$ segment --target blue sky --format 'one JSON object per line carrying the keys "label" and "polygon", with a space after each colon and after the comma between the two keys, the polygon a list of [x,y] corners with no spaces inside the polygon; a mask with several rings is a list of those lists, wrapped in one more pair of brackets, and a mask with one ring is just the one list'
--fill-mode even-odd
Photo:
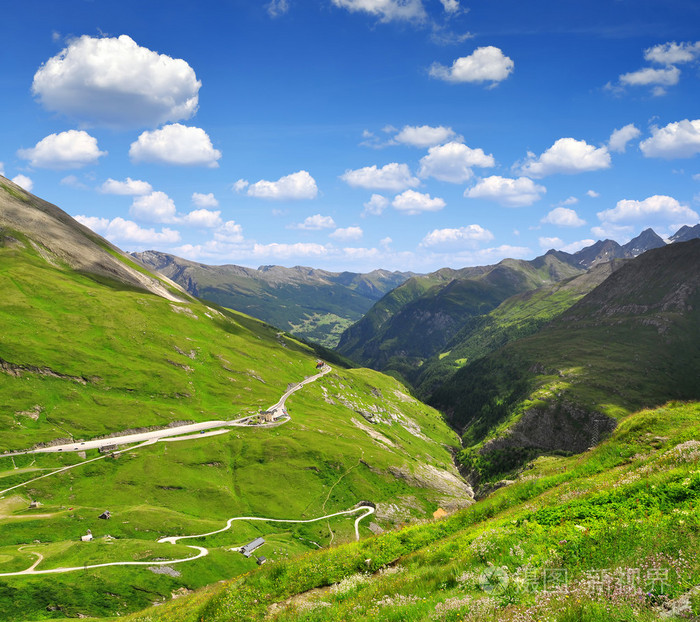
{"label": "blue sky", "polygon": [[662,236],[698,221],[700,208],[700,5],[692,0],[610,0],[572,1],[456,0],[228,0],[178,1],[28,0],[4,7],[1,26],[0,173],[56,204],[125,250],[157,249],[207,263],[306,265],[337,270],[401,269],[418,271],[491,263],[506,257],[531,258],[552,247],[573,251],[605,236],[624,242],[650,225]]}

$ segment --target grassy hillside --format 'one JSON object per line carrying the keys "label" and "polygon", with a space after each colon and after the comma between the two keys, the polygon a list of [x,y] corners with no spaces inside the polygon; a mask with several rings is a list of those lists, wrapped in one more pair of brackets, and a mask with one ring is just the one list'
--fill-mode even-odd
{"label": "grassy hillside", "polygon": [[426,277],[413,278],[384,297],[364,318],[345,332],[340,340],[338,351],[361,364],[384,371],[393,370],[407,378],[415,378],[425,360],[440,353],[461,329],[473,319],[488,313],[510,296],[579,274],[582,270],[560,260],[554,252],[529,262],[507,259],[494,266],[452,271],[440,271]]}
{"label": "grassy hillside", "polygon": [[172,279],[194,295],[255,317],[294,334],[329,347],[336,346],[341,333],[353,323],[361,318],[378,299],[410,277],[411,273],[393,272],[378,270],[365,274],[345,272],[337,273],[304,267],[286,268],[279,266],[264,266],[254,269],[234,265],[210,266],[154,251],[147,251],[132,255],[148,267]]}
{"label": "grassy hillside", "polygon": [[[0,574],[27,569],[42,554],[39,570],[116,561],[158,561],[193,555],[181,544],[156,543],[159,537],[217,531],[233,516],[309,519],[354,507],[362,499],[376,503],[377,513],[359,527],[363,536],[385,528],[429,515],[439,506],[453,508],[471,504],[471,490],[457,475],[451,459],[460,442],[437,412],[407,396],[408,390],[394,379],[372,371],[337,369],[294,394],[286,403],[292,421],[273,429],[235,428],[222,435],[138,447],[115,457],[101,457],[97,452],[0,456],[0,515]],[[315,373],[316,352],[259,320],[185,297],[176,302],[112,277],[71,268],[60,256],[25,232],[4,226],[0,232],[0,324],[0,450],[24,449],[61,438],[78,441],[138,428],[162,427],[174,422],[233,419],[274,405],[289,385]],[[352,516],[308,524],[236,523],[235,528],[207,540],[208,557],[170,567],[116,567],[53,575],[0,577],[0,607],[5,621],[122,614],[253,569],[256,562],[228,550],[263,534],[268,542],[260,553],[277,560],[355,537]],[[33,482],[38,476],[95,458],[99,459]],[[91,528],[95,541],[78,541]],[[97,519],[108,508],[112,519]]]}
{"label": "grassy hillside", "polygon": [[465,445],[471,446],[463,457],[468,465],[487,478],[497,477],[541,451],[580,451],[595,443],[614,427],[616,419],[642,407],[657,405],[669,399],[700,399],[700,305],[700,241],[695,240],[649,251],[616,270],[608,279],[537,334],[509,344],[495,352],[462,368],[432,396],[431,403],[445,411],[452,424],[464,431]]}
{"label": "grassy hillside", "polygon": [[700,474],[700,404],[672,403],[654,410],[641,411],[624,419],[607,442],[578,456],[538,458],[519,478],[473,506],[442,520],[413,526],[363,541],[273,564],[238,579],[172,603],[131,616],[128,622],[227,622],[231,620],[327,621],[351,619],[373,621],[419,620],[461,620],[615,622],[659,619],[662,613],[678,613],[669,619],[685,619],[700,614],[700,560],[696,554],[700,541]]}
{"label": "grassy hillside", "polygon": [[615,270],[623,264],[619,261],[598,264],[586,273],[510,297],[488,314],[472,317],[438,355],[432,357],[409,377],[419,396],[426,400],[460,368],[494,351],[510,342],[533,334],[560,315],[597,286]]}

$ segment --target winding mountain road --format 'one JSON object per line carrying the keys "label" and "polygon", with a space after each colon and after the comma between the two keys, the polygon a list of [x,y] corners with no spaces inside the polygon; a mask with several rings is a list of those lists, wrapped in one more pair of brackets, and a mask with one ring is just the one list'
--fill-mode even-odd
{"label": "winding mountain road", "polygon": [[[48,574],[56,574],[114,566],[147,566],[170,565],[194,561],[209,554],[209,549],[201,546],[191,545],[184,545],[190,548],[196,550],[198,554],[191,557],[172,560],[112,562],[71,567],[37,570],[36,568],[43,559],[43,555],[37,552],[27,551],[39,557],[30,567],[22,571],[0,573],[0,577]],[[180,536],[170,536],[159,539],[157,543],[170,543],[174,544],[183,539],[203,538],[229,530],[235,521],[254,521],[284,523],[310,523],[324,520],[339,516],[348,515],[363,511],[361,515],[356,519],[354,525],[356,538],[359,542],[359,522],[375,512],[375,507],[364,505],[348,510],[342,511],[312,519],[279,519],[260,517],[235,517],[228,519],[225,527],[208,533]]]}
{"label": "winding mountain road", "polygon": [[[215,428],[241,426],[272,427],[280,423],[253,424],[245,423],[251,417],[244,417],[233,421],[213,421],[191,424],[143,433],[138,433],[96,440],[4,454],[4,457],[34,453],[47,453],[63,451],[83,451],[110,445],[137,444],[112,453],[121,453],[161,441],[181,441],[224,433],[228,430]],[[193,561],[209,554],[209,550],[204,547],[192,545],[184,545],[198,552],[193,557],[161,561],[135,561],[113,562],[72,567],[37,570],[37,567],[44,558],[41,553],[29,551],[38,558],[29,568],[17,572],[0,573],[0,577],[47,574],[57,574],[113,566],[147,566],[170,565]],[[338,512],[312,519],[280,519],[246,516],[229,518],[224,528],[203,534],[162,537],[158,542],[176,544],[179,540],[208,537],[229,530],[235,521],[255,521],[285,523],[312,523],[340,516],[363,512],[355,521],[354,525],[356,540],[360,540],[359,529],[359,522],[376,511],[373,506],[364,505],[352,509]],[[305,379],[289,388],[276,403],[267,411],[274,413],[277,419],[286,417],[282,423],[290,420],[285,408],[287,398],[307,384],[315,381],[332,370],[331,366],[325,365],[318,374]],[[56,470],[1,491],[0,495],[28,484],[107,457],[104,455]],[[200,433],[207,430],[212,430],[204,434]]]}

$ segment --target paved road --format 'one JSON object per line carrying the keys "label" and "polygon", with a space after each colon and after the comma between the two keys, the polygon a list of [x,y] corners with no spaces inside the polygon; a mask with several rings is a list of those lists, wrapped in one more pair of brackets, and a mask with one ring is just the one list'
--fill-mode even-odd
{"label": "paved road", "polygon": [[[172,437],[191,435],[187,438],[194,438],[196,434],[212,429],[231,427],[249,427],[253,425],[259,425],[259,427],[273,427],[280,423],[255,424],[246,423],[251,417],[244,417],[234,420],[216,420],[184,425],[146,432],[126,434],[121,436],[97,439],[81,442],[76,442],[30,450],[2,454],[0,457],[7,457],[27,454],[83,451],[113,445],[124,445],[149,441],[155,441]],[[278,417],[286,416],[285,422],[289,420],[285,408],[286,399],[293,393],[308,384],[317,380],[332,370],[327,364],[319,373],[303,380],[286,391],[277,403],[272,406],[267,410],[277,413]]]}
{"label": "paved road", "polygon": [[[44,559],[40,553],[30,552],[39,558],[30,567],[22,571],[4,573],[0,573],[0,577],[46,574],[57,574],[113,566],[147,566],[170,565],[193,561],[209,554],[209,550],[204,547],[193,545],[184,545],[190,548],[196,550],[198,554],[191,557],[172,560],[148,561],[136,561],[116,562],[40,570],[36,570],[37,565]],[[179,540],[205,537],[217,534],[228,530],[235,521],[254,521],[288,523],[310,523],[325,520],[333,517],[363,512],[354,522],[356,538],[359,542],[359,522],[374,513],[375,509],[369,505],[355,508],[312,519],[275,519],[260,517],[235,517],[228,520],[226,526],[221,529],[203,534],[199,534],[183,536],[172,536],[159,539],[157,543],[170,543],[174,544]]]}

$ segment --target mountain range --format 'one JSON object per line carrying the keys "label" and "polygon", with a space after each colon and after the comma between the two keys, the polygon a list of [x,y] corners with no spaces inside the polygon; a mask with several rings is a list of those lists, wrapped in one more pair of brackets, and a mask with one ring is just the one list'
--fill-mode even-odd
{"label": "mountain range", "polygon": [[233,265],[211,266],[191,261],[157,251],[131,253],[141,264],[173,280],[193,295],[250,315],[296,335],[329,347],[335,346],[342,331],[363,316],[377,300],[413,275],[409,272],[395,272],[376,270],[366,274],[347,272],[337,273],[305,267],[262,266],[256,269]]}

